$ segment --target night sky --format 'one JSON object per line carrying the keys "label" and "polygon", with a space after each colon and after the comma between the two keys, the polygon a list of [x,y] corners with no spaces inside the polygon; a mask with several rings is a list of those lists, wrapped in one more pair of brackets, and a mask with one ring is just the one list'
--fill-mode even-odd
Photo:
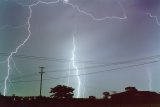
{"label": "night sky", "polygon": [[[15,94],[21,96],[39,95],[39,86],[40,74],[38,73],[40,70],[39,66],[47,67],[43,70],[46,72],[43,76],[44,79],[48,79],[43,81],[43,88],[42,95],[49,96],[50,88],[60,84],[67,85],[67,78],[60,78],[68,75],[69,67],[71,70],[71,76],[76,74],[71,65],[72,51],[73,48],[72,39],[74,33],[76,48],[75,53],[76,65],[79,69],[79,74],[89,74],[80,76],[81,82],[80,97],[88,97],[90,94],[98,97],[102,97],[102,92],[107,91],[111,92],[114,91],[120,92],[125,90],[123,89],[128,86],[134,86],[141,90],[147,90],[160,92],[159,78],[160,74],[160,66],[159,57],[154,57],[160,55],[160,13],[160,0],[70,0],[69,3],[79,6],[81,10],[91,14],[96,18],[111,17],[122,17],[127,16],[127,19],[109,19],[98,21],[93,20],[93,18],[81,13],[76,9],[66,4],[61,1],[54,4],[40,4],[32,7],[32,16],[30,20],[31,28],[30,26],[31,36],[24,46],[19,49],[16,55],[10,61],[11,66],[10,75],[7,85],[7,95]],[[4,80],[7,74],[7,64],[6,60],[10,53],[16,49],[16,47],[22,43],[28,35],[28,26],[27,22],[30,13],[28,5],[38,2],[38,0],[1,0],[0,3],[0,76],[0,89],[3,94]],[[72,76],[70,79],[70,86],[75,88],[75,96],[77,91],[77,76]],[[130,61],[130,63],[116,64],[116,62],[123,62],[125,61]],[[53,0],[42,0],[48,2],[55,1]],[[142,66],[131,66],[140,64]],[[90,74],[97,71],[99,73]],[[147,63],[157,61],[156,63]],[[114,69],[116,68],[125,68],[123,69]],[[141,64],[146,62],[147,64]],[[130,66],[132,67],[125,67]]]}

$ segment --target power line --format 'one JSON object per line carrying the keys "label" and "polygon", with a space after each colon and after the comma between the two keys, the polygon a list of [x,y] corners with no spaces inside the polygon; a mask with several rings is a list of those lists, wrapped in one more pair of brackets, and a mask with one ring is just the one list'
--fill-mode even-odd
{"label": "power line", "polygon": [[[144,60],[146,59],[147,60],[146,58],[157,58],[157,56],[152,56],[150,57],[146,57],[138,59],[136,59],[125,61],[110,63],[109,65],[109,63],[105,65],[104,64],[100,65],[93,66],[89,66],[81,68],[79,68],[79,70],[83,70],[86,69],[84,70],[90,69],[103,67],[112,66],[124,64],[128,63],[126,64],[130,63],[134,63],[132,62],[136,61],[134,62]],[[61,69],[63,70],[46,71],[46,73],[52,73],[55,72],[53,73],[57,72],[59,73],[60,72],[65,72],[69,71],[69,70],[70,69]],[[30,74],[17,77],[16,76],[16,80],[18,77],[19,79],[32,76],[38,73],[32,73]],[[70,70],[70,71],[74,71],[76,69],[71,69]]]}
{"label": "power line", "polygon": [[[79,74],[78,76],[89,75],[91,75],[101,73],[112,71],[124,69],[138,66],[141,66],[154,63],[160,62],[160,60],[156,60],[158,61],[151,61],[139,64],[136,64],[128,66],[115,68],[101,71],[92,72],[83,74]],[[78,75],[72,75],[68,76],[63,76],[55,78],[56,77],[50,78],[42,79],[46,81],[47,80],[60,79],[64,78],[73,77],[77,76]],[[12,81],[12,83],[21,83],[32,82],[36,82],[41,80],[30,80],[28,81]]]}
{"label": "power line", "polygon": [[[48,71],[45,71],[45,73],[53,73],[57,72],[60,73],[61,72],[74,71],[76,69],[64,69],[60,70]],[[85,68],[85,70],[90,69],[102,67],[107,67],[103,65],[98,65],[96,66],[90,66],[81,68],[77,68],[80,70],[84,70]],[[17,77],[15,77],[16,79],[20,79],[33,76],[37,75],[37,73],[30,73],[30,74]],[[15,78],[13,78],[13,79],[14,79]]]}
{"label": "power line", "polygon": [[[35,56],[21,55],[13,55],[13,57],[21,58],[33,60],[37,60],[40,61],[42,60],[45,61],[43,60],[48,61],[63,62],[69,62],[73,60],[60,58],[55,58],[43,57]],[[87,60],[89,61],[75,60],[76,63],[84,63],[97,64],[103,64],[103,63],[95,61]],[[0,53],[0,56],[7,56],[10,54],[6,53]]]}
{"label": "power line", "polygon": [[[124,61],[115,62],[111,63],[102,62],[93,60],[87,60],[89,61],[85,60],[87,61],[83,60],[85,61],[79,60],[75,60],[76,63],[84,63],[95,64],[106,65],[110,65],[117,64],[121,63],[121,64],[134,62],[144,60],[156,58],[160,58],[160,55],[152,55],[154,56],[149,56],[135,59]],[[57,58],[43,57],[35,56],[21,55],[14,55],[13,57],[21,58],[35,60],[40,60],[38,61],[42,60],[45,61],[43,60],[48,61],[63,62],[68,62],[73,61],[69,59]],[[0,53],[0,56],[7,56],[10,54],[6,53]]]}
{"label": "power line", "polygon": [[[79,68],[80,70],[83,69],[90,69],[103,67],[112,66],[118,65],[131,63],[139,61],[151,59],[155,58],[159,58],[160,56],[160,55],[156,55],[154,56],[144,57],[142,58],[130,60],[124,61],[115,62],[111,63],[98,65],[94,66],[88,66],[83,68]],[[31,73],[31,74],[20,76],[15,78],[17,79],[18,78],[19,79],[32,76],[38,73]],[[60,70],[48,71],[46,73],[61,72],[69,71],[69,69],[64,69]],[[2,54],[6,55],[6,53],[0,53],[0,56]],[[24,55],[20,55],[21,56],[26,56]],[[72,72],[74,69],[71,69]],[[19,54],[18,56],[16,57],[19,57]],[[33,55],[32,57],[34,57]]]}
{"label": "power line", "polygon": [[[95,66],[90,66],[81,68],[77,68],[80,70],[84,70],[91,69],[95,68],[106,67],[106,65],[99,65]],[[45,72],[48,73],[57,73],[55,72],[59,73],[62,72],[66,72],[70,70],[70,71],[74,71],[76,69],[63,69],[61,70],[47,71]],[[38,74],[36,73],[32,73],[30,74],[17,77],[16,76],[16,80],[19,79],[26,78],[27,77],[36,76]],[[13,79],[14,79],[14,78],[13,77]]]}

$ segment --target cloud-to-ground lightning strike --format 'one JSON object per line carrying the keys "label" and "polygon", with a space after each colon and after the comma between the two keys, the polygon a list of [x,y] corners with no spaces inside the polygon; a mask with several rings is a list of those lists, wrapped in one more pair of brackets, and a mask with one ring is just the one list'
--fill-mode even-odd
{"label": "cloud-to-ground lightning strike", "polygon": [[76,47],[75,40],[75,36],[73,34],[73,46],[72,55],[71,62],[72,60],[72,65],[76,72],[78,84],[77,89],[77,98],[81,97],[80,96],[80,92],[81,82],[79,74],[79,72],[78,68],[75,63],[75,55]]}
{"label": "cloud-to-ground lightning strike", "polygon": [[[28,33],[27,38],[18,46],[17,46],[15,50],[11,52],[7,59],[7,65],[8,69],[7,72],[7,76],[5,77],[4,86],[3,93],[4,97],[6,95],[7,87],[7,82],[9,78],[10,74],[11,67],[10,62],[14,54],[16,54],[21,47],[25,45],[25,44],[29,39],[31,35],[31,33],[30,29],[31,25],[30,20],[32,16],[32,7],[37,6],[40,4],[53,4],[57,3],[62,2],[67,5],[71,6],[72,8],[77,10],[78,12],[88,16],[93,20],[96,21],[101,21],[109,19],[112,20],[110,19],[122,20],[127,19],[127,17],[125,13],[124,9],[120,2],[119,3],[119,4],[122,9],[124,16],[122,17],[115,17],[117,16],[107,17],[97,18],[90,13],[87,12],[81,9],[80,9],[78,5],[75,5],[69,2],[69,0],[56,0],[58,1],[46,2],[42,1],[38,1],[35,3],[28,5],[22,5],[24,6],[28,6],[29,10],[29,18],[28,16],[27,21],[28,29],[27,27]],[[74,65],[74,68],[76,68],[76,72],[78,75],[78,71],[79,72],[77,67]],[[78,87],[80,90],[80,78],[78,77],[79,78],[78,80],[79,84]],[[79,90],[77,96],[79,97]],[[72,63],[74,64],[74,62]],[[74,50],[73,51],[74,53]]]}
{"label": "cloud-to-ground lightning strike", "polygon": [[148,76],[148,83],[149,91],[152,91],[152,76],[151,71],[149,67],[149,64],[148,66],[144,66],[146,67],[146,71]]}
{"label": "cloud-to-ground lightning strike", "polygon": [[7,87],[7,82],[9,78],[11,68],[10,64],[10,60],[11,60],[13,55],[17,53],[20,48],[24,45],[25,45],[25,44],[29,39],[31,35],[30,27],[30,25],[31,27],[30,22],[32,11],[31,7],[29,5],[29,16],[27,22],[28,26],[27,31],[28,29],[28,34],[27,38],[22,42],[24,43],[22,43],[18,46],[16,47],[15,51],[12,51],[8,57],[7,60],[7,68],[8,66],[7,75],[5,78],[4,85],[3,95],[5,96],[6,95]]}
{"label": "cloud-to-ground lightning strike", "polygon": [[[149,81],[148,79],[149,83],[148,82],[149,85],[149,90],[152,91],[152,75],[150,71],[150,70],[147,69],[147,73],[148,77]],[[150,18],[154,19],[157,25],[160,26],[160,23],[158,19],[158,16],[153,16],[152,13],[146,13]]]}

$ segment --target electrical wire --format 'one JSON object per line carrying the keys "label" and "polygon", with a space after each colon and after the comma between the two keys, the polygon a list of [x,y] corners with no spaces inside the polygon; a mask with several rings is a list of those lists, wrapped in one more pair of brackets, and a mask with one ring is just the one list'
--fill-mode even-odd
{"label": "electrical wire", "polygon": [[[151,61],[139,64],[135,64],[133,65],[121,67],[115,68],[110,69],[101,71],[92,72],[83,74],[79,74],[78,76],[89,75],[97,74],[111,71],[119,70],[133,67],[142,66],[148,64],[150,64],[160,62],[160,60],[155,60],[157,61]],[[78,75],[69,75],[71,76],[66,76],[56,77],[43,79],[44,81],[48,80],[59,79],[71,77],[74,77]],[[41,80],[30,80],[28,81],[12,81],[12,83],[21,83],[32,82],[36,82]]]}

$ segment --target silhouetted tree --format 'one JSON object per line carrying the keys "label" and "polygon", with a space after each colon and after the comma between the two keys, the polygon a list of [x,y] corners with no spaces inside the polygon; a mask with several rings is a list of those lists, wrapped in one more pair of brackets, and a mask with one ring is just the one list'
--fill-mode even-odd
{"label": "silhouetted tree", "polygon": [[139,91],[134,87],[126,87],[125,90],[127,92],[132,92]]}
{"label": "silhouetted tree", "polygon": [[110,97],[110,93],[108,92],[103,92],[104,99],[108,99]]}
{"label": "silhouetted tree", "polygon": [[113,93],[111,94],[116,94],[118,92],[114,91],[110,91]]}
{"label": "silhouetted tree", "polygon": [[96,97],[94,96],[89,96],[89,99],[94,99],[95,101]]}
{"label": "silhouetted tree", "polygon": [[51,97],[56,98],[72,98],[74,94],[73,93],[74,89],[71,87],[66,86],[62,85],[57,85],[56,87],[52,88],[51,89],[50,93],[52,93]]}

